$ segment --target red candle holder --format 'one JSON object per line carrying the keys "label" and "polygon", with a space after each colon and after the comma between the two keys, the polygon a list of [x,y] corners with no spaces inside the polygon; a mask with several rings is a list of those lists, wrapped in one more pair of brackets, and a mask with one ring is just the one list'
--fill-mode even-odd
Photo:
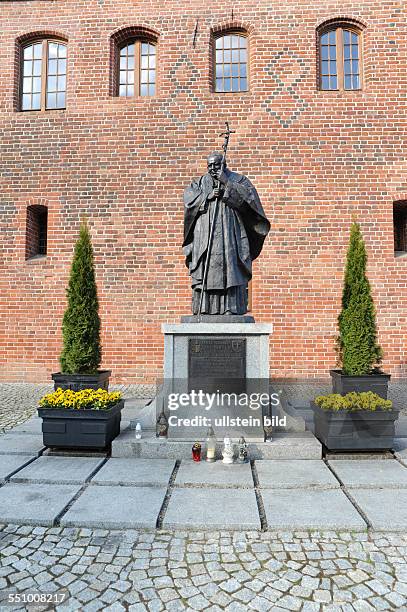
{"label": "red candle holder", "polygon": [[193,461],[198,462],[202,461],[201,460],[201,444],[197,442],[196,444],[195,442],[192,448],[192,457]]}

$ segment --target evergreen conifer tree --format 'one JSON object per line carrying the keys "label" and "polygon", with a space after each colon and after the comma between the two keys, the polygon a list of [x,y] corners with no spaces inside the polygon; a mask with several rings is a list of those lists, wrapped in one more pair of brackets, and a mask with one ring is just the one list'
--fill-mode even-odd
{"label": "evergreen conifer tree", "polygon": [[342,310],[338,318],[339,334],[337,341],[340,364],[342,368],[342,373],[346,375],[362,375],[371,374],[382,360],[382,349],[377,343],[377,332],[375,316],[375,310],[369,281],[366,275],[367,254],[363,238],[361,234],[359,224],[354,222],[351,227],[349,247],[348,246],[342,301]]}
{"label": "evergreen conifer tree", "polygon": [[90,235],[86,222],[83,222],[80,229],[80,235],[75,247],[67,292],[68,305],[64,314],[62,327],[63,335],[63,348],[60,358],[61,372],[68,374],[93,374],[97,373],[101,358],[100,329],[100,320],[98,312],[98,306],[97,289],[95,279],[93,252]]}

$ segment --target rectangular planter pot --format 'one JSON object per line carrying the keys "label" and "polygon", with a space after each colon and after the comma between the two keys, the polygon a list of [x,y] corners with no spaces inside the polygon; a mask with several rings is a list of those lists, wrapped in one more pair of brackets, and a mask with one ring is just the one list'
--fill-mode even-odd
{"label": "rectangular planter pot", "polygon": [[97,374],[93,375],[79,374],[70,374],[56,373],[52,374],[52,379],[54,382],[54,389],[60,388],[64,390],[69,389],[76,391],[87,389],[100,389],[108,390],[109,380],[111,374],[111,370],[99,370]]}
{"label": "rectangular planter pot", "polygon": [[399,410],[384,410],[370,411],[362,410],[354,412],[324,410],[313,402],[315,435],[330,451],[355,451],[388,450],[392,449],[395,435],[395,422],[399,415]]}
{"label": "rectangular planter pot", "polygon": [[42,426],[44,446],[50,447],[73,448],[105,449],[120,432],[121,412],[124,406],[124,400],[121,400],[109,410],[90,410],[58,409],[38,408],[38,414],[43,420]]}
{"label": "rectangular planter pot", "polygon": [[332,380],[332,385],[333,393],[344,395],[350,392],[364,392],[371,391],[383,398],[387,400],[388,386],[391,375],[387,374],[375,374],[360,376],[350,376],[342,374],[341,370],[331,370],[330,373]]}

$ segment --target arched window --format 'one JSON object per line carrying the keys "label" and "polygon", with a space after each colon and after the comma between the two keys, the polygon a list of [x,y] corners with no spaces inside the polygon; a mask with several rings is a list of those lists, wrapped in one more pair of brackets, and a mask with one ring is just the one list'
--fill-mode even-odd
{"label": "arched window", "polygon": [[66,108],[66,84],[67,62],[67,45],[61,41],[55,40],[42,39],[31,42],[22,47],[21,58],[21,84],[20,107],[22,111],[61,109]]}
{"label": "arched window", "polygon": [[148,40],[143,40],[138,39],[129,41],[120,46],[118,56],[119,65],[118,70],[118,86],[117,95],[126,97],[139,96],[153,96],[156,92],[156,43]]}
{"label": "arched window", "polygon": [[48,210],[46,206],[40,205],[32,205],[27,207],[26,228],[26,241],[25,258],[28,259],[42,255],[46,255],[47,251],[47,240]]}
{"label": "arched window", "polygon": [[214,88],[216,92],[236,92],[248,90],[248,40],[247,35],[241,32],[230,32],[216,37],[214,41],[214,51],[215,55],[214,62],[215,69],[214,80]]}
{"label": "arched window", "polygon": [[361,39],[361,32],[355,25],[346,24],[334,24],[322,29],[319,34],[319,82],[321,90],[356,90],[361,89],[362,74]]}

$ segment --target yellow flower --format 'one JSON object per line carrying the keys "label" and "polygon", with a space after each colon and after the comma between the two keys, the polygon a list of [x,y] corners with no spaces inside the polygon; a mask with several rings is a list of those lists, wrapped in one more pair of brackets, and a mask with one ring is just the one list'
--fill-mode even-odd
{"label": "yellow flower", "polygon": [[67,408],[80,409],[84,408],[97,409],[108,409],[117,403],[121,398],[121,393],[116,391],[110,393],[100,388],[96,390],[92,389],[86,389],[75,392],[69,389],[65,390],[59,389],[42,397],[39,402],[40,407],[48,407]]}

